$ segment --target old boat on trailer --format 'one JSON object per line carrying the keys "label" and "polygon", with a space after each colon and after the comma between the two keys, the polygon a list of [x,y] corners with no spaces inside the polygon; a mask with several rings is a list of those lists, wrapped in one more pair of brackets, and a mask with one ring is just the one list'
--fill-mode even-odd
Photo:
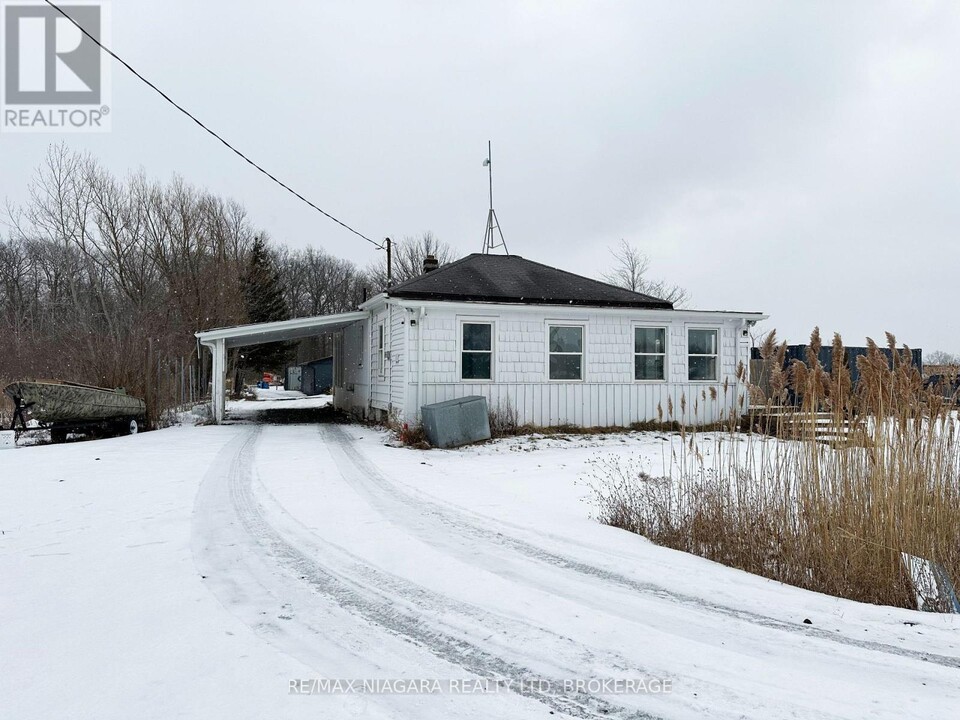
{"label": "old boat on trailer", "polygon": [[136,434],[144,420],[146,413],[145,403],[140,399],[127,395],[123,389],[110,389],[63,381],[22,381],[11,383],[3,392],[13,400],[15,407],[11,429],[16,430],[18,419],[22,429],[28,429],[27,417],[36,421],[39,427],[49,429],[53,442],[62,442],[70,432],[104,434]]}

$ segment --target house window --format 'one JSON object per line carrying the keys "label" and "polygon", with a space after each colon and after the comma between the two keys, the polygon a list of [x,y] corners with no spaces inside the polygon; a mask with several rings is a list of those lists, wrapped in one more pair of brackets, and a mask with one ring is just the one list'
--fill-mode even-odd
{"label": "house window", "polygon": [[492,359],[493,327],[492,323],[484,323],[464,322],[461,326],[462,339],[461,354],[461,380],[492,380]]}
{"label": "house window", "polygon": [[549,365],[548,371],[550,380],[583,380],[583,326],[549,326],[548,333]]}
{"label": "house window", "polygon": [[385,355],[385,329],[382,323],[378,327],[378,365],[380,378],[385,378],[386,374]]}
{"label": "house window", "polygon": [[635,375],[635,380],[665,380],[666,354],[666,328],[635,327],[634,355]]}
{"label": "house window", "polygon": [[718,331],[714,329],[688,329],[688,380],[693,381],[718,381]]}

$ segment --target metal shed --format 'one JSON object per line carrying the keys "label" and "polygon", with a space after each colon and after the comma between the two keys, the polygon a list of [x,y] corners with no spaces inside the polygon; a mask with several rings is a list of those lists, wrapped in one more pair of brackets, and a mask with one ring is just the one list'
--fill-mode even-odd
{"label": "metal shed", "polygon": [[300,391],[309,396],[329,393],[333,383],[333,357],[331,356],[322,359],[301,365],[300,386]]}

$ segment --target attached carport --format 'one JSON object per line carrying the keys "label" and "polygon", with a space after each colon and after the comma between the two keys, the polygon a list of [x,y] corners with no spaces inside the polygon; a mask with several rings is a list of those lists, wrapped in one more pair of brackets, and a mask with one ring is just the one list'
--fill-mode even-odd
{"label": "attached carport", "polygon": [[225,413],[225,401],[227,354],[228,349],[300,339],[337,331],[368,318],[368,314],[365,310],[333,315],[301,318],[285,321],[221,328],[195,333],[199,343],[210,349],[212,356],[212,386],[211,409],[214,422],[222,423]]}

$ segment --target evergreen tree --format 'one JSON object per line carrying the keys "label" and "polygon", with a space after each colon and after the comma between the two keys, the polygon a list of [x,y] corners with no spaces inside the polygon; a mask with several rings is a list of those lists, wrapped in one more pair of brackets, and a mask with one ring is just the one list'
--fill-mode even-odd
{"label": "evergreen tree", "polygon": [[[275,322],[290,319],[290,313],[284,298],[282,281],[275,267],[273,259],[262,237],[257,237],[251,251],[246,271],[242,280],[243,295],[248,322],[253,323]],[[269,370],[282,371],[292,354],[292,345],[288,343],[272,343],[244,348],[242,365],[261,373]]]}

